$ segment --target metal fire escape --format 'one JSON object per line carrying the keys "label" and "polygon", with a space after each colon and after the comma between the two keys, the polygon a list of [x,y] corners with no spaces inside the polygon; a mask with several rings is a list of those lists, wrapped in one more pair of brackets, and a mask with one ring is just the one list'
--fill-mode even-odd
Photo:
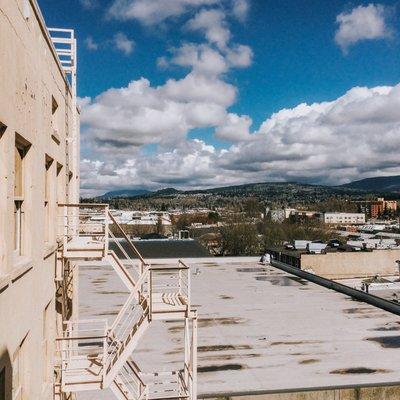
{"label": "metal fire escape", "polygon": [[[54,400],[69,400],[75,398],[74,394],[81,391],[110,388],[119,400],[166,399],[174,398],[195,400],[197,391],[197,312],[191,309],[190,298],[190,269],[180,260],[176,266],[153,267],[146,262],[104,204],[59,204],[60,216],[56,278],[56,296],[58,312],[62,317],[62,337],[58,338],[59,363],[56,367],[54,394]],[[96,261],[108,260],[129,291],[128,298],[111,325],[105,320],[75,320],[73,311],[74,293],[74,281],[77,277],[76,271],[80,262],[89,260]],[[167,372],[142,372],[134,360],[135,350],[143,336],[154,320],[179,320],[184,322],[184,360],[181,370]],[[66,173],[67,191],[66,203],[70,203],[68,183],[73,170],[78,171],[78,165],[69,165],[78,161],[79,148],[70,144],[78,138],[76,110],[76,72],[77,62],[76,41],[73,30],[50,28],[48,31],[66,78],[66,89],[65,120],[66,140],[65,149],[67,157]],[[69,120],[68,109],[72,110],[73,119]]]}
{"label": "metal fire escape", "polygon": [[[190,307],[190,269],[180,260],[176,266],[153,267],[146,262],[110,212],[107,205],[99,204],[60,205],[62,232],[59,238],[59,259],[62,265],[76,264],[84,260],[100,261],[105,260],[112,266],[129,291],[128,298],[111,325],[105,320],[100,319],[86,320],[69,320],[64,322],[64,335],[58,339],[60,355],[60,378],[55,391],[57,399],[68,399],[70,394],[82,391],[110,388],[119,400],[164,399],[176,398],[196,400],[197,344],[197,312]],[[145,374],[134,361],[136,348],[154,320],[173,321],[184,321],[184,360],[181,370],[165,372],[150,371]],[[68,291],[70,271],[60,273],[62,285]]]}

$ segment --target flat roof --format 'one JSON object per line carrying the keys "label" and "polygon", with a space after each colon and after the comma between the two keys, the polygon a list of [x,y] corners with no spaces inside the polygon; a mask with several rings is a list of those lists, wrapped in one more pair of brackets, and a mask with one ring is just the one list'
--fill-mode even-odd
{"label": "flat roof", "polygon": [[[349,385],[388,383],[399,381],[400,365],[400,322],[397,316],[274,268],[259,265],[256,260],[216,258],[190,261],[192,272],[192,303],[199,313],[198,347],[198,395],[248,393]],[[80,268],[80,318],[114,318],[127,296],[126,291],[111,267],[89,264]],[[179,366],[182,359],[182,327],[180,323],[155,321],[147,331],[133,357],[142,370],[146,372],[169,370]],[[88,392],[79,394],[79,399],[107,399],[107,393]],[[159,259],[153,263],[163,263]]]}

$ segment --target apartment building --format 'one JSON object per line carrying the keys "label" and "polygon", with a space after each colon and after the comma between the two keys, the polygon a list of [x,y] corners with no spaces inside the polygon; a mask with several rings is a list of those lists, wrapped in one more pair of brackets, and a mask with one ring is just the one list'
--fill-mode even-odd
{"label": "apartment building", "polygon": [[329,224],[364,224],[365,222],[365,214],[361,213],[347,213],[335,212],[332,212],[328,213],[324,213],[324,223]]}
{"label": "apartment building", "polygon": [[[54,398],[54,369],[55,339],[62,331],[61,321],[69,318],[74,312],[73,275],[69,278],[70,283],[68,299],[60,279],[60,266],[57,262],[57,234],[61,222],[58,218],[58,204],[79,202],[79,115],[76,106],[75,42],[72,31],[48,30],[36,0],[0,0],[0,400],[35,399],[45,400]],[[72,265],[63,265],[65,270]]]}
{"label": "apartment building", "polygon": [[383,198],[377,198],[376,200],[368,201],[363,201],[357,202],[359,211],[364,212],[371,218],[375,219],[385,215],[385,214],[394,216],[397,212],[397,201],[393,200],[386,200]]}

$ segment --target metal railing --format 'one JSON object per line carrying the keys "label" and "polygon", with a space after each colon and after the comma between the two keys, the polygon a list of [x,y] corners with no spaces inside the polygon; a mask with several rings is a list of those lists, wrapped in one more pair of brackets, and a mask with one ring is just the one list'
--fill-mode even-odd
{"label": "metal railing", "polygon": [[[112,225],[109,231],[110,239],[112,239],[112,243],[115,247],[116,252],[118,257],[135,266],[138,258],[139,262],[139,274],[142,274],[144,270],[148,265],[136,247],[128,237],[125,232],[112,214],[112,213],[108,211],[108,215],[110,222]],[[136,255],[137,259],[133,258]]]}
{"label": "metal railing", "polygon": [[[61,356],[61,380],[65,381],[66,375],[73,376],[78,375],[86,371],[88,366],[84,363],[74,362],[78,360],[88,360],[95,364],[100,365],[104,362],[106,345],[107,339],[108,327],[106,319],[89,319],[91,320],[68,321],[63,323],[66,328],[64,332],[64,337],[57,339],[59,346],[57,346]],[[97,369],[100,374],[101,367]]]}
{"label": "metal railing", "polygon": [[108,332],[108,337],[104,373],[107,374],[115,363],[123,350],[132,338],[135,332],[143,321],[150,313],[151,294],[150,281],[150,271],[148,267],[142,275],[136,284],[134,289],[121,309]]}
{"label": "metal railing", "polygon": [[174,296],[178,297],[182,304],[187,305],[189,312],[190,310],[190,295],[191,291],[190,270],[188,266],[181,261],[180,260],[177,266],[159,267],[155,266],[151,266],[151,293],[153,297],[157,294],[168,297],[169,296]]}
{"label": "metal railing", "polygon": [[182,369],[177,371],[167,371],[151,373],[147,373],[143,374],[149,391],[149,398],[178,398],[182,399],[191,397],[187,386]]}
{"label": "metal railing", "polygon": [[68,243],[75,239],[75,246],[79,246],[80,241],[83,247],[88,241],[104,246],[104,250],[108,248],[108,242],[109,238],[108,231],[108,205],[104,204],[59,204],[59,208],[60,212],[58,216],[58,242],[63,245],[65,251],[68,247]]}
{"label": "metal railing", "polygon": [[137,400],[148,399],[149,390],[147,385],[145,384],[140,375],[141,373],[138,367],[132,361],[128,360],[123,366],[114,380],[114,383],[120,391],[125,393],[128,392],[130,397],[126,396],[128,398],[133,398]]}

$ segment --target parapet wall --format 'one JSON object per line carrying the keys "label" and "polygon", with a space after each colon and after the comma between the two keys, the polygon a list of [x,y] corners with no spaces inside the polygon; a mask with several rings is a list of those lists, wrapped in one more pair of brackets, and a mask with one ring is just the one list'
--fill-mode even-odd
{"label": "parapet wall", "polygon": [[377,250],[370,252],[341,252],[322,254],[301,254],[301,270],[311,269],[317,275],[330,279],[360,278],[373,276],[376,275],[385,276],[398,274],[398,270],[396,260],[400,260],[400,250]]}
{"label": "parapet wall", "polygon": [[[375,400],[379,399],[390,400],[398,400],[400,397],[400,386],[372,386],[370,387],[360,387],[337,389],[333,389],[302,391],[297,391],[281,393],[257,394],[258,393],[243,395],[220,396],[213,399],[221,400],[339,400]],[[206,398],[210,399],[214,397],[203,397],[201,395],[197,398],[202,399]]]}

